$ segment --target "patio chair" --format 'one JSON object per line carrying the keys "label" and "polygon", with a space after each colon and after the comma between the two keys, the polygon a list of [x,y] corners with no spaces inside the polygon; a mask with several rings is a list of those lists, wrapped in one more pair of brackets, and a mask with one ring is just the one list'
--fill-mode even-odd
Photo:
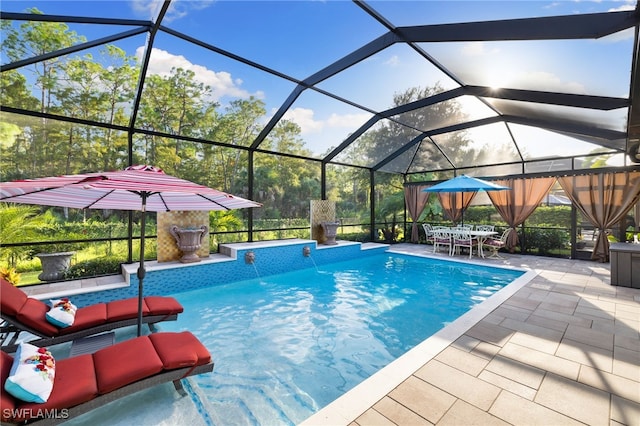
{"label": "patio chair", "polygon": [[[84,337],[124,327],[136,325],[138,320],[138,297],[92,305],[77,309],[72,326],[62,328],[55,325],[47,320],[46,315],[50,308],[48,304],[37,299],[29,297],[22,291],[0,276],[1,283],[0,314],[5,323],[0,326],[0,335],[2,339],[2,350],[10,353],[16,351],[19,335],[23,332],[29,332],[37,337],[29,342],[36,346],[48,346],[71,341]],[[152,332],[155,331],[154,325],[159,322],[176,320],[178,315],[184,311],[182,306],[174,297],[148,296],[143,299],[143,323],[148,324]]]}
{"label": "patio chair", "polygon": [[473,254],[473,245],[475,244],[476,240],[471,234],[469,229],[461,228],[452,231],[452,247],[451,249],[452,253],[459,252],[461,248],[469,248],[469,258],[471,258]]}
{"label": "patio chair", "polygon": [[422,226],[425,233],[426,241],[428,243],[433,243],[434,236],[433,235],[433,229],[431,225],[427,223],[423,223]]}
{"label": "patio chair", "polygon": [[57,424],[100,407],[105,404],[159,384],[171,382],[180,394],[186,395],[181,382],[183,378],[213,371],[214,364],[206,347],[191,332],[160,332],[124,341],[102,349],[92,354],[84,354],[69,358],[55,360],[55,374],[51,393],[44,403],[27,402],[20,400],[5,390],[5,385],[15,358],[3,351],[0,355],[0,377],[2,410],[0,410],[2,424],[13,423],[47,425]]}
{"label": "patio chair", "polygon": [[434,236],[434,246],[433,253],[437,253],[440,246],[448,246],[448,254],[451,255],[452,244],[451,231],[447,229],[440,229],[434,228],[433,232]]}
{"label": "patio chair", "polygon": [[472,224],[459,224],[457,225],[456,225],[455,229],[462,229],[473,230],[474,225]]}
{"label": "patio chair", "polygon": [[495,226],[493,225],[476,225],[476,231],[492,232],[495,230]]}
{"label": "patio chair", "polygon": [[503,259],[498,253],[500,249],[506,246],[506,240],[508,236],[513,230],[513,228],[506,228],[503,232],[499,238],[487,238],[483,243],[483,248],[488,248],[492,254],[488,258]]}

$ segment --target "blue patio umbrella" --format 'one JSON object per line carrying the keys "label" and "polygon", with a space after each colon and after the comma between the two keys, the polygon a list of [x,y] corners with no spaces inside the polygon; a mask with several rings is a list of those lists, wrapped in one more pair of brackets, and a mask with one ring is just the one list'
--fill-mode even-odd
{"label": "blue patio umbrella", "polygon": [[[488,191],[508,190],[512,188],[495,184],[489,181],[464,175],[458,176],[430,187],[422,190],[424,192],[447,193],[467,192]],[[464,207],[463,205],[462,221],[463,223]]]}

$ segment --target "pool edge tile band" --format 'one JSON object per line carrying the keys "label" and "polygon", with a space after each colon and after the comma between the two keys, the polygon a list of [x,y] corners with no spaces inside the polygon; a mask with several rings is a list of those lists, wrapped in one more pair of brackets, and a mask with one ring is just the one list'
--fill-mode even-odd
{"label": "pool edge tile band", "polygon": [[534,270],[528,270],[525,274],[518,278],[483,302],[473,308],[377,372],[300,423],[299,426],[347,425],[353,422],[361,415],[409,377],[416,371],[461,336],[505,301],[531,281],[539,273]]}

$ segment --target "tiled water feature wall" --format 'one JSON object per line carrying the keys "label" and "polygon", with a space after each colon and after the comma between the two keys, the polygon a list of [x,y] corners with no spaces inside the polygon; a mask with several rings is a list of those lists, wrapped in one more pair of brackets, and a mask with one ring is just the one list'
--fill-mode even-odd
{"label": "tiled water feature wall", "polygon": [[[214,254],[198,263],[184,264],[177,262],[145,262],[146,274],[144,281],[144,295],[165,295],[264,276],[319,266],[324,264],[378,254],[386,250],[388,246],[379,244],[369,244],[364,246],[360,243],[343,241],[334,246],[321,246],[315,240],[292,239],[284,240],[220,245],[220,254]],[[96,303],[138,296],[138,279],[136,275],[138,262],[128,265],[123,265],[125,279],[131,285],[117,289],[72,295],[72,301],[79,307]],[[244,256],[248,252],[253,252],[254,258],[253,263],[247,263]]]}

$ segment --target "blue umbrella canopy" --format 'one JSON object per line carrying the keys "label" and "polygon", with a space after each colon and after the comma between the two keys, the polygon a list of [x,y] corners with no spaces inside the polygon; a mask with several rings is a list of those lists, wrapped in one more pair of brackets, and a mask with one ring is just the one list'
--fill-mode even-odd
{"label": "blue umbrella canopy", "polygon": [[[464,224],[464,211],[474,198],[476,192],[481,190],[486,191],[509,190],[509,187],[498,185],[488,181],[464,175],[461,175],[422,190],[424,192],[437,192],[440,202],[450,218],[453,222],[457,222],[458,214]],[[447,205],[455,206],[461,202],[459,214],[455,210],[448,209]],[[452,193],[466,193],[473,192],[474,194],[467,194],[467,198],[463,194],[457,195],[452,195]],[[447,197],[443,193],[450,193]]]}
{"label": "blue umbrella canopy", "polygon": [[487,191],[502,190],[509,190],[509,187],[498,185],[488,181],[464,175],[461,175],[422,190],[424,192],[475,192],[481,190]]}

